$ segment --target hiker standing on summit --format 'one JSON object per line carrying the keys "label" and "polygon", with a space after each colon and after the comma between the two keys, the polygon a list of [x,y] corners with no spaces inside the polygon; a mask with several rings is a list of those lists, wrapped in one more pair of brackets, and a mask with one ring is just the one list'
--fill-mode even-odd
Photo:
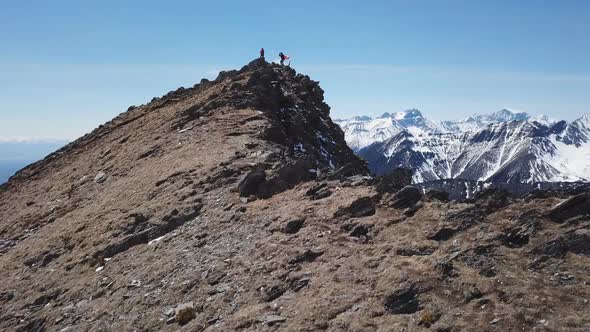
{"label": "hiker standing on summit", "polygon": [[260,58],[264,58],[265,57],[265,53],[264,48],[261,48],[260,51]]}
{"label": "hiker standing on summit", "polygon": [[289,56],[286,55],[281,52],[279,54],[280,60],[280,64],[283,65],[284,65],[284,61],[288,59],[290,59]]}

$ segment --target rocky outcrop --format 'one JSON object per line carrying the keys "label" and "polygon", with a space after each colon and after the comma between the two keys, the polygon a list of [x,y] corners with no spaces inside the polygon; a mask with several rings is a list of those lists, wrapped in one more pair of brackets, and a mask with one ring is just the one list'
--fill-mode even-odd
{"label": "rocky outcrop", "polygon": [[564,222],[571,218],[582,216],[590,216],[590,193],[583,193],[572,197],[560,203],[553,208],[548,214],[550,219],[555,222]]}

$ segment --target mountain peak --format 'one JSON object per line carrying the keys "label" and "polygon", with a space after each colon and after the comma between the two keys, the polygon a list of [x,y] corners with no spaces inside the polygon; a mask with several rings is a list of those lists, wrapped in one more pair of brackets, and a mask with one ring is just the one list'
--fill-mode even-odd
{"label": "mountain peak", "polygon": [[399,120],[404,119],[418,118],[422,118],[423,117],[421,112],[419,110],[415,109],[409,109],[407,110],[402,112],[398,112],[395,114],[395,118]]}
{"label": "mountain peak", "polygon": [[[571,325],[571,313],[583,310],[581,301],[590,290],[581,271],[588,268],[583,260],[590,237],[582,222],[589,211],[590,194],[578,195],[554,207],[568,192],[537,192],[524,201],[492,188],[459,205],[444,192],[412,182],[412,174],[422,180],[442,174],[452,155],[459,155],[466,141],[453,143],[452,138],[463,135],[431,135],[431,142],[410,130],[430,129],[428,121],[411,112],[408,118],[375,121],[376,132],[390,135],[388,124],[411,129],[398,131],[387,150],[374,149],[375,157],[396,167],[411,165],[378,180],[366,176],[366,165],[345,145],[343,132],[332,122],[319,84],[291,69],[257,60],[239,70],[223,72],[213,81],[204,80],[190,89],[179,89],[129,110],[38,163],[27,167],[0,189],[0,294],[2,331],[121,330],[163,331],[182,330],[269,330],[300,331],[345,329],[354,330],[397,329],[415,330],[472,328],[510,330],[523,325],[522,317],[510,314],[523,309],[544,314],[551,326]],[[460,174],[450,185],[467,196],[488,184],[468,180],[497,165],[486,153],[517,157],[527,153],[506,148],[504,135],[490,136],[499,143],[494,147],[487,142],[464,156],[458,166],[468,166],[479,174]],[[569,287],[555,287],[555,283],[535,281],[555,275],[548,264],[558,260],[577,277],[557,278]],[[548,215],[555,223],[536,233],[539,219]],[[494,312],[481,310],[480,294],[493,306]],[[540,307],[537,294],[545,294],[555,301]],[[520,172],[532,159],[523,159],[511,169]],[[504,280],[501,289],[486,287],[495,280]],[[363,131],[372,127],[358,122],[351,125]],[[539,288],[537,292],[519,292],[533,284]],[[514,266],[528,266],[518,274],[514,279]],[[574,288],[580,296],[565,293]],[[481,236],[483,225],[490,236]],[[515,174],[503,172],[503,180]],[[490,322],[491,314],[501,318]]]}
{"label": "mountain peak", "polygon": [[522,112],[507,108],[503,108],[503,109],[497,112],[495,112],[489,115],[490,118],[495,121],[500,121],[504,122],[511,121],[523,121],[528,120],[530,116],[525,112]]}
{"label": "mountain peak", "polygon": [[[217,132],[209,132],[211,138],[221,135],[246,138],[278,144],[271,149],[292,159],[307,158],[312,164],[309,168],[330,170],[348,164],[363,165],[346,145],[342,131],[329,118],[330,107],[324,102],[324,92],[316,81],[311,80],[309,76],[298,74],[291,67],[268,63],[262,59],[256,59],[238,70],[222,71],[214,81],[204,80],[190,88],[180,88],[141,106],[133,106],[115,118],[41,161],[22,170],[6,185],[11,186],[20,181],[29,181],[32,174],[41,174],[57,166],[65,168],[69,167],[64,158],[85,152],[88,146],[108,150],[108,139],[114,140],[118,137],[127,137],[119,148],[135,146],[134,151],[146,150],[145,145],[157,146],[157,156],[174,154],[171,143],[177,140],[177,136],[194,137],[194,129],[209,126],[217,128]],[[182,144],[183,149],[196,143],[189,139]],[[111,147],[110,157],[114,158],[115,152]],[[213,123],[225,118],[219,125]],[[117,155],[124,164],[123,155]],[[358,171],[362,173],[363,166],[359,166]],[[238,151],[242,148],[227,147]],[[87,156],[87,160],[93,160],[93,156]],[[254,126],[259,130],[253,131]]]}
{"label": "mountain peak", "polygon": [[590,123],[590,113],[584,115],[578,120],[580,120],[585,123]]}

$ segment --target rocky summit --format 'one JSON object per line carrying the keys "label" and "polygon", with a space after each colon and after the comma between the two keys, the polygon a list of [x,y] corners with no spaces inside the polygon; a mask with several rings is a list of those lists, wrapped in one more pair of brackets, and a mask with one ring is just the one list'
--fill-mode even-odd
{"label": "rocky summit", "polygon": [[581,331],[590,329],[590,216],[588,191],[539,191],[518,199],[501,189],[487,188],[465,202],[450,201],[445,191],[425,191],[412,185],[412,171],[402,169],[384,178],[370,178],[367,167],[345,143],[343,131],[332,122],[319,84],[290,68],[255,60],[239,70],[223,72],[213,81],[204,80],[190,88],[182,88],[127,111],[83,137],[15,174],[0,190],[0,331],[297,331]]}

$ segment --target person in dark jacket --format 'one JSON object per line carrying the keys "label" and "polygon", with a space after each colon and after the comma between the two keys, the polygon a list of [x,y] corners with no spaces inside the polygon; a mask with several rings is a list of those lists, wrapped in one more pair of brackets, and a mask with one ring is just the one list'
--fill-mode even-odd
{"label": "person in dark jacket", "polygon": [[260,51],[260,58],[264,58],[265,57],[265,53],[264,48],[261,48]]}

